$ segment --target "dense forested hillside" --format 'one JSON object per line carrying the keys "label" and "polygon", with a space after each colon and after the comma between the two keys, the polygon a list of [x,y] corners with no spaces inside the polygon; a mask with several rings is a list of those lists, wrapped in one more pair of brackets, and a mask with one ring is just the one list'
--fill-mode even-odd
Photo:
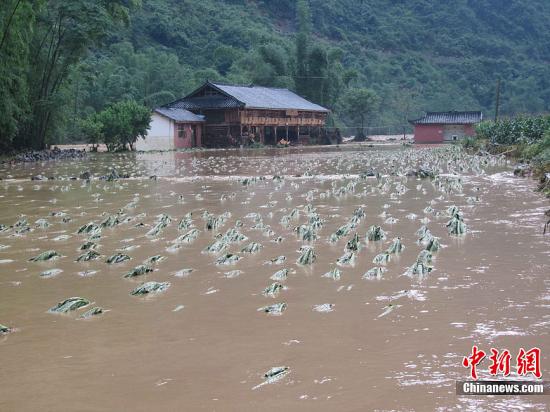
{"label": "dense forested hillside", "polygon": [[[135,99],[152,107],[182,96],[207,79],[285,87],[291,88],[332,109],[336,125],[356,125],[357,121],[346,109],[346,95],[355,88],[370,88],[376,93],[375,110],[369,111],[368,125],[398,125],[425,110],[481,109],[491,116],[493,110],[496,80],[502,78],[501,113],[546,112],[550,109],[550,0],[211,0],[142,0],[140,5],[133,1],[113,1],[127,14],[106,7],[107,27],[104,20],[98,22],[101,34],[85,32],[95,38],[83,44],[89,52],[68,62],[66,78],[53,93],[64,109],[55,113],[56,125],[46,137],[49,141],[78,137],[77,120],[121,99]],[[59,1],[41,0],[41,8],[35,7],[32,21],[39,25],[46,10],[59,6]],[[36,37],[37,30],[28,33],[23,26],[21,39]],[[4,28],[9,15],[6,8],[0,14]],[[73,9],[85,2],[71,1]],[[23,90],[30,85],[18,84]],[[3,0],[14,4],[19,0]]]}

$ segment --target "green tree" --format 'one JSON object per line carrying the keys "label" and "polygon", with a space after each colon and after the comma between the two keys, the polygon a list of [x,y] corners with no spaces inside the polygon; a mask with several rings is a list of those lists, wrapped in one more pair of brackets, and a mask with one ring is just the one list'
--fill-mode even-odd
{"label": "green tree", "polygon": [[[92,117],[89,130],[92,131],[91,138],[95,138],[101,135],[109,151],[134,150],[134,145],[138,138],[145,138],[147,131],[150,127],[151,115],[150,109],[132,100],[118,102],[114,104]],[[99,134],[97,127],[94,123],[99,123],[101,127]]]}
{"label": "green tree", "polygon": [[[27,80],[27,72],[29,64],[29,45],[35,20],[35,10],[30,0],[3,0],[0,9],[0,153],[8,151],[12,148],[14,138],[19,130],[20,124],[28,113],[29,106]],[[33,3],[38,6],[39,2]]]}
{"label": "green tree", "polygon": [[[414,116],[425,110],[484,110],[486,115],[494,110],[495,76],[502,78],[501,112],[504,117],[521,113],[550,112],[550,7],[549,0],[487,0],[448,2],[429,0],[411,0],[404,2],[341,0],[324,1],[318,0],[147,0],[142,8],[132,8],[133,0],[0,0],[0,150],[9,150],[14,145],[40,147],[50,141],[67,140],[78,136],[78,121],[118,101],[132,99],[152,107],[184,95],[206,79],[289,88],[331,110],[335,124],[353,124],[351,117],[336,104],[350,87],[370,87],[385,100],[375,120],[386,125],[402,124],[406,116]],[[419,90],[413,100],[400,93]]]}
{"label": "green tree", "polygon": [[72,85],[74,95],[79,94],[78,102],[79,116],[84,117],[120,100],[132,99],[143,103],[151,109],[175,100],[191,89],[194,83],[191,69],[180,62],[176,54],[152,48],[146,48],[138,51],[128,42],[113,44],[107,51],[101,54],[89,56],[79,67],[78,72],[73,74]]}
{"label": "green tree", "polygon": [[345,72],[341,62],[343,55],[343,51],[338,48],[330,48],[320,45],[316,45],[311,48],[308,60],[308,83],[309,89],[307,95],[313,101],[326,107],[333,108],[345,87],[343,76]]}
{"label": "green tree", "polygon": [[311,12],[308,0],[297,0],[296,9],[296,16],[298,32],[297,31],[295,42],[296,57],[295,78],[296,89],[298,93],[307,97],[309,93],[310,89],[309,81],[308,64],[310,50],[311,20]]}
{"label": "green tree", "polygon": [[376,112],[378,110],[379,98],[375,92],[366,88],[350,89],[343,97],[341,105],[341,109],[352,122],[360,124],[356,138],[357,141],[365,141],[365,128],[368,122]]}
{"label": "green tree", "polygon": [[80,137],[85,141],[92,144],[92,150],[96,151],[99,143],[103,142],[104,138],[103,131],[103,124],[97,120],[95,115],[85,119],[81,120],[79,123]]}
{"label": "green tree", "polygon": [[90,47],[99,44],[109,32],[113,24],[130,21],[128,4],[134,5],[137,0],[103,0],[91,2],[84,0],[46,0],[39,12],[30,47],[31,57],[29,68],[29,86],[30,116],[20,129],[17,141],[17,146],[39,148],[44,147],[48,138],[54,133],[57,121],[62,117],[66,102],[62,91],[73,66],[85,57]]}
{"label": "green tree", "polygon": [[228,46],[218,46],[214,51],[213,57],[217,69],[220,74],[226,75],[234,62],[238,59],[239,55],[238,51],[234,47]]}
{"label": "green tree", "polygon": [[236,69],[242,72],[245,72],[250,81],[254,84],[264,86],[288,88],[294,88],[294,83],[289,66],[288,55],[288,50],[276,44],[266,44],[259,47],[248,54],[237,63]]}

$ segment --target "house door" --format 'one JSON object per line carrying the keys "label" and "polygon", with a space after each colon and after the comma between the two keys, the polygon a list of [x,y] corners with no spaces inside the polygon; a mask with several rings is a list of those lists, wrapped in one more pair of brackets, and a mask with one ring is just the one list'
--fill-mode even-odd
{"label": "house door", "polygon": [[465,134],[464,125],[445,125],[444,128],[444,141],[455,141],[465,136]]}
{"label": "house door", "polygon": [[196,125],[191,125],[190,132],[190,147],[196,147]]}

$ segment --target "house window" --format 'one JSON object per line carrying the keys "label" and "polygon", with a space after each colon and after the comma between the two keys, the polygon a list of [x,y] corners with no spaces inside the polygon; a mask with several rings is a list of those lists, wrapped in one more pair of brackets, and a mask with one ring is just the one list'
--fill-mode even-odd
{"label": "house window", "polygon": [[177,127],[177,134],[178,138],[182,139],[185,138],[185,125],[183,124],[178,124]]}

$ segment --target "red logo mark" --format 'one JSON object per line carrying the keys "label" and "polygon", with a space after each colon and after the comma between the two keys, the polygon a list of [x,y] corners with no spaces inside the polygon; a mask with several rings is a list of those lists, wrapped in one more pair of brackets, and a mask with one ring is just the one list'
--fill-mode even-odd
{"label": "red logo mark", "polygon": [[492,355],[490,357],[491,364],[489,368],[490,375],[497,375],[501,372],[504,376],[508,376],[510,373],[510,367],[511,355],[508,350],[503,350],[500,354],[498,350],[491,348]]}
{"label": "red logo mark", "polygon": [[528,375],[526,374],[531,373],[537,378],[541,378],[542,374],[540,368],[540,360],[541,350],[535,347],[526,352],[523,348],[520,348],[517,358],[517,371],[518,375],[523,376]]}
{"label": "red logo mark", "polygon": [[477,380],[476,366],[485,358],[486,354],[483,350],[478,350],[477,346],[474,345],[472,348],[472,354],[468,357],[464,357],[462,363],[464,367],[471,367],[471,375],[472,379]]}

